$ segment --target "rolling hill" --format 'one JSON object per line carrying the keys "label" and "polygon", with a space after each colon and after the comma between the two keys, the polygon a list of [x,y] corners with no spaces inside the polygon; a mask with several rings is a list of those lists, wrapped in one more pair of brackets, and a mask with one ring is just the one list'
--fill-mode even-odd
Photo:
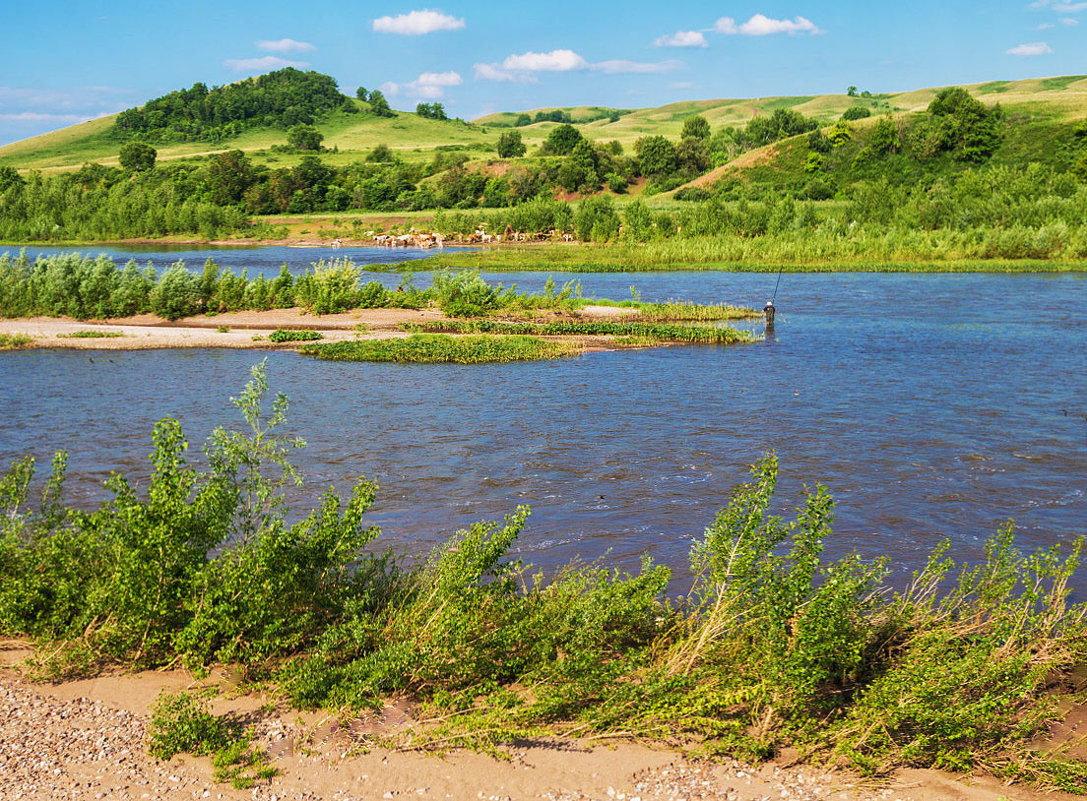
{"label": "rolling hill", "polygon": [[[585,137],[596,140],[617,140],[629,149],[638,138],[655,134],[678,139],[684,120],[695,113],[704,116],[713,128],[741,125],[756,116],[784,108],[794,110],[829,125],[852,105],[865,105],[875,114],[922,111],[936,95],[940,86],[903,92],[851,97],[845,94],[685,101],[654,108],[627,111],[588,106],[563,108]],[[491,114],[468,123],[457,120],[437,121],[403,111],[388,119],[365,113],[366,104],[356,103],[362,113],[334,112],[317,124],[325,138],[323,160],[337,167],[358,160],[379,144],[386,144],[407,161],[431,159],[437,149],[462,149],[482,156],[492,152],[500,134],[515,122],[518,112]],[[90,161],[116,166],[121,139],[114,129],[116,114],[0,147],[0,165],[47,173],[75,169]],[[1073,121],[1087,117],[1087,76],[1065,76],[1012,81],[995,81],[964,87],[986,104],[1000,103],[1011,115],[1039,124]],[[160,162],[197,158],[225,150],[240,149],[257,162],[290,167],[301,158],[296,154],[273,151],[273,146],[286,144],[285,130],[277,127],[253,128],[216,144],[196,141],[156,145]],[[559,123],[539,122],[517,128],[530,148],[540,144]],[[537,111],[552,112],[552,108],[524,111],[534,118]],[[1030,147],[1029,137],[1022,137],[1021,145]]]}

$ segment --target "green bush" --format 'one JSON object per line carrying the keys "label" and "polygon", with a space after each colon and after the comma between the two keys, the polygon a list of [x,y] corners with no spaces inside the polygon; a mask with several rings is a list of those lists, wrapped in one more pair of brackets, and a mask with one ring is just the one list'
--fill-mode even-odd
{"label": "green bush", "polygon": [[276,343],[296,341],[311,341],[323,339],[323,335],[319,332],[311,330],[293,330],[277,329],[267,336],[268,340]]}

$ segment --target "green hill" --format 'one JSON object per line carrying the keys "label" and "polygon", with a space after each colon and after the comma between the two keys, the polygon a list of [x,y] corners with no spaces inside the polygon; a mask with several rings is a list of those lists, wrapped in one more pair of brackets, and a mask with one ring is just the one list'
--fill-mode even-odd
{"label": "green hill", "polygon": [[[492,152],[501,132],[508,130],[522,113],[534,119],[542,112],[564,111],[588,140],[617,140],[628,150],[640,137],[658,135],[678,139],[684,120],[695,113],[704,116],[714,130],[727,126],[740,126],[758,116],[771,114],[776,109],[792,109],[828,126],[852,105],[864,105],[874,114],[916,112],[926,108],[940,88],[928,88],[905,92],[852,97],[845,94],[689,101],[631,111],[592,106],[537,109],[488,115],[468,123],[427,119],[405,111],[385,119],[368,112],[368,105],[350,98],[353,113],[340,109],[326,113],[315,123],[324,135],[324,146],[334,152],[321,154],[323,159],[336,166],[355,161],[382,143],[406,160],[429,160],[438,148],[475,150],[479,155]],[[0,166],[48,172],[76,169],[89,161],[116,166],[118,149],[127,136],[116,127],[117,114],[0,147]],[[988,105],[999,103],[1014,117],[1046,131],[1046,126],[1087,118],[1087,76],[1067,76],[1013,81],[995,81],[964,87]],[[250,128],[212,142],[203,140],[154,142],[161,163],[236,149],[246,152],[255,162],[288,167],[298,162],[297,155],[273,152],[272,147],[286,144],[285,128],[265,125]],[[517,127],[529,149],[539,146],[559,123],[547,121]],[[1008,144],[1037,150],[1036,136],[1011,137]]]}

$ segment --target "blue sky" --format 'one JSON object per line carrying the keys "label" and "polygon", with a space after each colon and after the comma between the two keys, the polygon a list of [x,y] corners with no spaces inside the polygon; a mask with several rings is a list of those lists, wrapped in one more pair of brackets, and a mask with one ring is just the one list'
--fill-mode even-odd
{"label": "blue sky", "polygon": [[332,75],[348,95],[358,86],[383,89],[394,108],[413,109],[419,101],[441,101],[451,115],[470,119],[492,111],[589,104],[629,108],[656,106],[677,100],[843,92],[851,84],[875,93],[981,81],[1087,73],[1087,0],[1025,0],[1021,2],[960,2],[956,0],[915,0],[911,3],[787,1],[681,2],[552,0],[531,4],[483,2],[275,2],[190,0],[172,7],[143,0],[43,0],[9,5],[4,12],[7,35],[0,56],[0,145],[136,105],[199,80],[216,86],[290,64]]}

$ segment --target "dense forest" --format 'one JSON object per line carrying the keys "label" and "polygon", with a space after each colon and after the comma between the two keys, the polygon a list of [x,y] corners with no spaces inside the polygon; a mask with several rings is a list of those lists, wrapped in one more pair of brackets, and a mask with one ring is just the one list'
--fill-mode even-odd
{"label": "dense forest", "polygon": [[149,101],[142,107],[129,109],[120,113],[115,124],[116,131],[126,137],[155,142],[198,140],[217,142],[236,136],[245,129],[257,127],[287,128],[300,123],[311,124],[336,109],[357,111],[355,103],[339,93],[335,79],[314,71],[300,71],[290,67],[210,90],[204,83],[196,83],[189,89],[179,90]]}

